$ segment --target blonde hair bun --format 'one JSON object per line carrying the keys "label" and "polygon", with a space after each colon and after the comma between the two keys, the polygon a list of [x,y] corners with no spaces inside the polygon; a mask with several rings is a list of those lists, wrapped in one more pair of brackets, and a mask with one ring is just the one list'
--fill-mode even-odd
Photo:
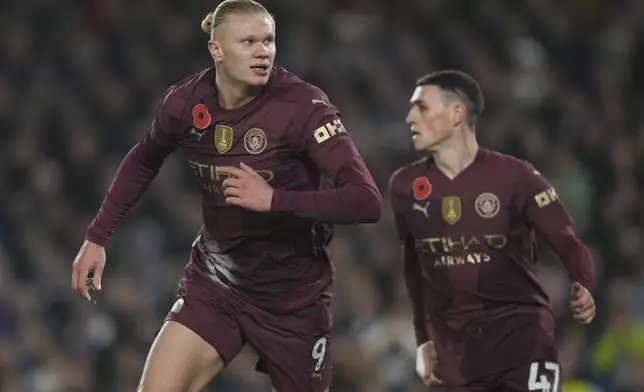
{"label": "blonde hair bun", "polygon": [[213,25],[214,17],[214,12],[209,12],[206,16],[202,22],[201,25],[202,30],[207,34],[211,34]]}

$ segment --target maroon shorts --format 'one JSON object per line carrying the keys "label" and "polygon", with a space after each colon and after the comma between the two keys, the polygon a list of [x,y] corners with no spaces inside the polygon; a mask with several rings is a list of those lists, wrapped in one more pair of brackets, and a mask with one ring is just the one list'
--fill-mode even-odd
{"label": "maroon shorts", "polygon": [[279,392],[321,392],[326,390],[331,383],[332,369],[330,363],[330,333],[332,321],[329,305],[325,300],[290,313],[275,314],[243,301],[224,288],[198,277],[186,277],[180,282],[177,302],[166,318],[184,325],[196,333],[215,348],[226,364],[233,360],[247,343],[255,350],[259,357],[256,370],[268,374],[275,389]]}
{"label": "maroon shorts", "polygon": [[516,367],[500,373],[488,376],[468,385],[446,388],[446,392],[561,392],[561,386],[560,367],[558,363],[550,361],[535,361]]}

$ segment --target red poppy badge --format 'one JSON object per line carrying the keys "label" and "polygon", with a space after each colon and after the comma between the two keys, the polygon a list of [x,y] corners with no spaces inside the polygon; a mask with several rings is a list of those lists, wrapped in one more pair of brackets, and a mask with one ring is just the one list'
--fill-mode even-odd
{"label": "red poppy badge", "polygon": [[413,188],[414,196],[416,200],[422,200],[428,197],[431,193],[432,187],[427,177],[420,177],[415,179],[413,183]]}
{"label": "red poppy badge", "polygon": [[210,125],[212,118],[210,114],[206,105],[202,104],[199,104],[194,107],[192,112],[193,114],[193,122],[196,128],[201,129],[205,129]]}

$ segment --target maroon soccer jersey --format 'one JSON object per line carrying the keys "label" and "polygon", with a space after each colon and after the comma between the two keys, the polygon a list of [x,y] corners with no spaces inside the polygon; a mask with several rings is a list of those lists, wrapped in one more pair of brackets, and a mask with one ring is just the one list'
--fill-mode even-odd
{"label": "maroon soccer jersey", "polygon": [[[397,171],[390,180],[390,195],[399,236],[403,246],[403,257],[407,285],[411,296],[418,343],[433,339],[437,349],[442,376],[449,385],[461,385],[482,376],[515,366],[533,358],[549,360],[557,359],[554,344],[554,319],[547,296],[538,280],[536,266],[535,232],[547,236],[559,232],[571,224],[571,219],[552,187],[529,163],[501,154],[481,149],[474,162],[454,179],[449,179],[436,166],[432,158],[425,158]],[[578,276],[587,287],[592,287],[592,276]]]}
{"label": "maroon soccer jersey", "polygon": [[[288,311],[311,304],[329,291],[333,278],[333,270],[327,248],[331,239],[333,223],[375,222],[380,216],[381,197],[369,173],[341,121],[336,107],[331,104],[322,90],[301,80],[284,69],[275,68],[261,95],[237,109],[225,110],[218,105],[214,68],[185,79],[167,91],[149,130],[124,160],[97,216],[88,230],[87,239],[100,244],[105,243],[121,217],[134,205],[158,171],[167,155],[180,147],[201,190],[202,196],[204,227],[194,245],[200,257],[193,257],[188,269],[228,288],[242,298],[258,306],[279,311]],[[258,213],[225,203],[222,183],[228,176],[217,169],[222,166],[238,166],[242,162],[253,168],[275,189],[270,213]]]}

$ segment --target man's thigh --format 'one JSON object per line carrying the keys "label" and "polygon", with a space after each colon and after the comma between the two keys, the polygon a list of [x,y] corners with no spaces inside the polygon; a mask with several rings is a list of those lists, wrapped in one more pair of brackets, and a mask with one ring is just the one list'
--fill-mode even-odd
{"label": "man's thigh", "polygon": [[225,366],[229,363],[239,354],[245,343],[238,322],[240,310],[240,301],[229,293],[222,289],[208,285],[197,277],[189,277],[181,280],[176,301],[167,316],[165,321],[173,321],[183,325],[194,332],[217,351],[221,357]]}
{"label": "man's thigh", "polygon": [[157,336],[148,354],[139,385],[138,392],[200,392],[223,367],[223,362],[217,351],[191,330],[182,325],[172,321],[168,321],[164,325]]}
{"label": "man's thigh", "polygon": [[324,392],[329,388],[332,376],[331,353],[331,339],[330,334],[332,321],[329,308],[327,303],[321,301],[303,309],[290,314],[275,315],[248,305],[249,312],[243,323],[243,328],[249,343],[259,355],[257,370],[268,374],[274,389],[279,392]]}

